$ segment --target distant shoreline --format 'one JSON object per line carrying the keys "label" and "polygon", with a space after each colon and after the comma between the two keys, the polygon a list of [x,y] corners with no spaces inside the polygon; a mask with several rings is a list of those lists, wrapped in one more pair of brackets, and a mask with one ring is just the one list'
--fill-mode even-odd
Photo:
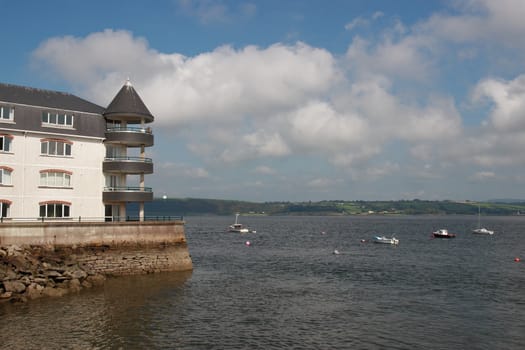
{"label": "distant shoreline", "polygon": [[520,216],[525,214],[525,202],[519,202],[505,203],[501,202],[449,201],[406,200],[392,201],[350,201],[336,200],[312,202],[267,202],[263,203],[231,200],[187,198],[159,198],[146,204],[146,211],[150,216],[177,215],[189,216],[196,215],[233,215],[237,213],[247,216],[310,216],[314,215],[325,216],[365,216],[370,215],[385,216],[408,215],[478,215],[478,211],[483,216]]}

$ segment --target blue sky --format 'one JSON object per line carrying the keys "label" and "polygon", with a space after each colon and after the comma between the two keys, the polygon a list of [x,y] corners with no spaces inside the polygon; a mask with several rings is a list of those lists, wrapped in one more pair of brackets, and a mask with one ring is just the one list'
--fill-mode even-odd
{"label": "blue sky", "polygon": [[359,200],[423,199],[482,200],[497,198],[525,198],[525,41],[521,38],[525,30],[525,3],[521,0],[479,0],[273,1],[180,0],[162,1],[1,1],[2,15],[0,82],[71,92],[105,107],[128,77],[155,117],[155,147],[148,152],[155,162],[155,173],[145,178],[157,196],[232,199],[256,201]]}

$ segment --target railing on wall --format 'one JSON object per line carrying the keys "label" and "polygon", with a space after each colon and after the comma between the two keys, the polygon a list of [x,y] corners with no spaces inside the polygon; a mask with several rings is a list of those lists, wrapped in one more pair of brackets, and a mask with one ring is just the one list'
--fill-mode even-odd
{"label": "railing on wall", "polygon": [[[27,222],[69,222],[73,223],[78,222],[136,222],[141,221],[141,219],[139,216],[128,216],[122,217],[116,216],[94,217],[85,217],[80,216],[76,217],[61,217],[63,218],[55,217],[19,217],[15,218],[7,217],[0,217],[0,223]],[[184,220],[183,216],[162,216],[147,216],[143,217],[142,221],[182,221]]]}

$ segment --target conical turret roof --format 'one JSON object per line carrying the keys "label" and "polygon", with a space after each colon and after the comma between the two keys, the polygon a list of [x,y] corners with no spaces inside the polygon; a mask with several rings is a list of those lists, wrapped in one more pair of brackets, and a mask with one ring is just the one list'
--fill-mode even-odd
{"label": "conical turret roof", "polygon": [[116,120],[125,120],[131,123],[135,122],[138,123],[142,119],[147,123],[151,122],[155,119],[136,91],[128,80],[120,90],[108,106],[103,114],[107,119]]}

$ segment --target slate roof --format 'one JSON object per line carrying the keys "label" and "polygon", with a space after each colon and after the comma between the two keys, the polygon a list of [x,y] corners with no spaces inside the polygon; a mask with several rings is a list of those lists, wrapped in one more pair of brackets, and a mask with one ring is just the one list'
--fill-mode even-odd
{"label": "slate roof", "polygon": [[67,93],[21,86],[8,84],[0,83],[0,102],[28,105],[35,106],[72,111],[100,114],[104,113],[104,108],[74,95]]}
{"label": "slate roof", "polygon": [[147,122],[152,122],[154,118],[142,100],[129,81],[121,88],[121,89],[114,98],[104,112],[103,115],[108,118],[125,116],[130,117],[137,117],[139,118],[144,117]]}

